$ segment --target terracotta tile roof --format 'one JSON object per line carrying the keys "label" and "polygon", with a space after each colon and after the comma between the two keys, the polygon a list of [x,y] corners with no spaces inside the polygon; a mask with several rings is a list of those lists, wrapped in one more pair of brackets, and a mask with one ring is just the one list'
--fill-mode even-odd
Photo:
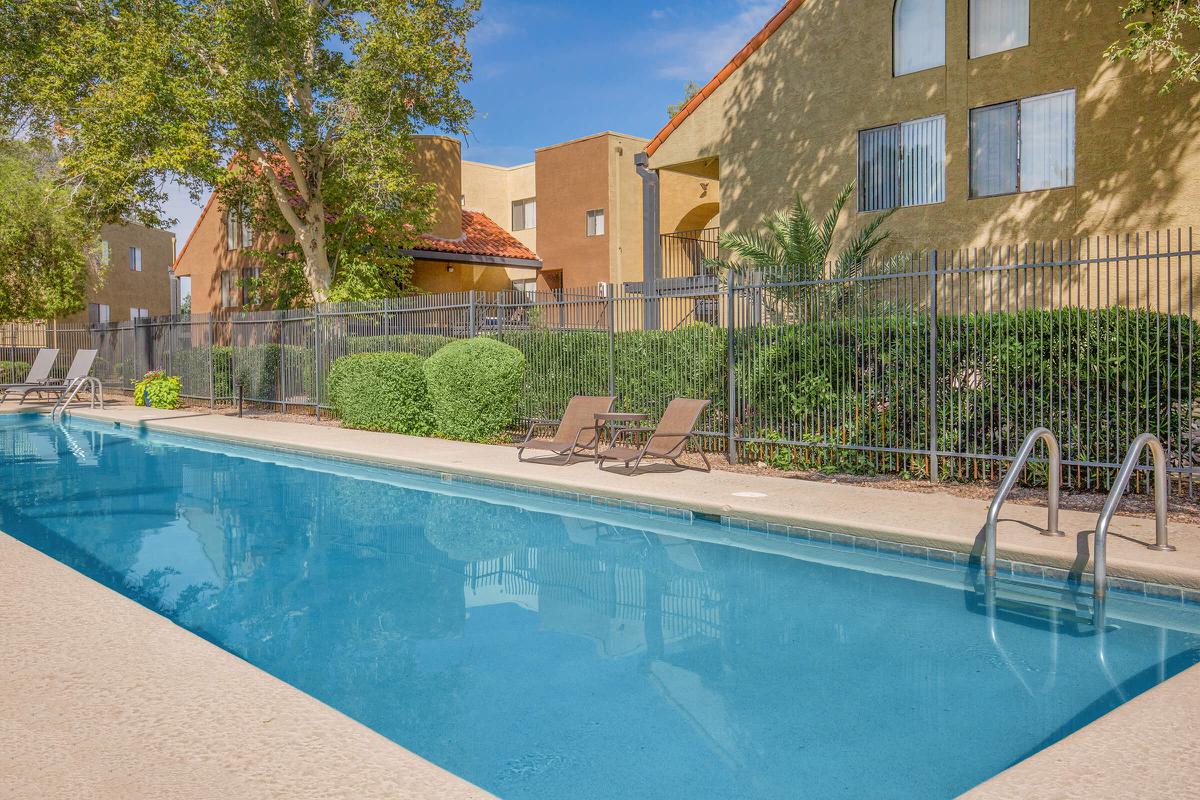
{"label": "terracotta tile roof", "polygon": [[669,136],[675,130],[745,62],[804,4],[807,0],[787,0],[782,9],[773,16],[762,30],[751,39],[715,77],[710,80],[696,96],[683,107],[651,141],[646,148],[647,155],[653,155]]}
{"label": "terracotta tile roof", "polygon": [[462,210],[463,237],[453,240],[423,235],[413,249],[417,251],[428,251],[470,256],[528,261],[537,261],[539,257],[482,212]]}

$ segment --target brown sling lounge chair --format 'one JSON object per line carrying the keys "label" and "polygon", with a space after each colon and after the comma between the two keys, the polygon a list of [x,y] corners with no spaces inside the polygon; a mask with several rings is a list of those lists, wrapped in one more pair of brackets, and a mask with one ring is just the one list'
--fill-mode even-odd
{"label": "brown sling lounge chair", "polygon": [[[617,433],[612,446],[598,453],[597,459],[601,468],[606,460],[621,461],[627,468],[632,461],[635,474],[643,458],[657,458],[669,460],[677,466],[682,466],[677,459],[683,455],[690,439],[696,434],[695,427],[699,417],[711,401],[683,398],[677,398],[668,405],[656,428],[624,428]],[[623,437],[632,433],[651,433],[642,447],[625,446],[620,444]],[[697,448],[705,464],[705,471],[711,471],[711,466],[702,448]]]}
{"label": "brown sling lounge chair", "polygon": [[[543,451],[564,457],[563,464],[569,463],[574,456],[597,447],[600,427],[594,415],[610,412],[616,397],[576,396],[569,402],[561,420],[533,420],[525,439],[518,448],[518,459],[524,461],[523,455],[525,450]],[[553,438],[534,438],[535,430],[548,427],[558,426]]]}

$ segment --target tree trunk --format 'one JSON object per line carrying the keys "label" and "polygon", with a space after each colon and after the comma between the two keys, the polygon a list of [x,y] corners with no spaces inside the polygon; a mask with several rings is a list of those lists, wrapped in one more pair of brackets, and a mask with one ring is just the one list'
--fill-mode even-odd
{"label": "tree trunk", "polygon": [[307,221],[298,237],[305,261],[304,270],[315,303],[326,303],[331,291],[333,278],[328,256],[324,220],[320,218],[317,223]]}

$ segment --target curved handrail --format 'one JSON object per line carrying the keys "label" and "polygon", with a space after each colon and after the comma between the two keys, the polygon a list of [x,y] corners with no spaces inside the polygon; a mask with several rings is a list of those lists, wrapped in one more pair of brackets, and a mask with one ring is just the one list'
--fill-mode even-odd
{"label": "curved handrail", "polygon": [[1106,548],[1107,532],[1144,450],[1150,449],[1153,461],[1156,522],[1156,543],[1147,547],[1152,550],[1170,552],[1176,549],[1168,542],[1166,453],[1162,442],[1152,433],[1143,433],[1135,439],[1120,469],[1100,514],[1095,531],[1094,556],[1094,583],[1093,594],[1097,600],[1105,598],[1107,590]]}
{"label": "curved handrail", "polygon": [[1006,474],[989,508],[985,528],[985,576],[995,577],[997,526],[999,511],[1015,485],[1039,441],[1044,440],[1047,446],[1049,460],[1048,493],[1048,522],[1043,534],[1059,536],[1065,535],[1058,529],[1058,518],[1061,481],[1061,449],[1055,436],[1048,428],[1040,427],[1030,432]]}

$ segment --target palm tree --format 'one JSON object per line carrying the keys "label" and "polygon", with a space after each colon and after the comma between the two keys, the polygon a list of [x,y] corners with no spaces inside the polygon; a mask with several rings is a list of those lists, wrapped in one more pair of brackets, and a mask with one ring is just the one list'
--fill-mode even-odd
{"label": "palm tree", "polygon": [[759,284],[782,307],[775,310],[785,314],[801,300],[810,298],[816,290],[835,308],[846,300],[853,282],[820,284],[814,282],[858,277],[874,251],[889,238],[890,232],[881,228],[895,209],[888,210],[874,217],[845,244],[831,262],[831,251],[840,216],[855,188],[852,180],[840,192],[819,224],[798,192],[791,208],[763,217],[763,231],[743,233],[723,233],[718,241],[722,249],[731,253],[732,257],[706,260],[706,264],[728,280],[732,275]]}

